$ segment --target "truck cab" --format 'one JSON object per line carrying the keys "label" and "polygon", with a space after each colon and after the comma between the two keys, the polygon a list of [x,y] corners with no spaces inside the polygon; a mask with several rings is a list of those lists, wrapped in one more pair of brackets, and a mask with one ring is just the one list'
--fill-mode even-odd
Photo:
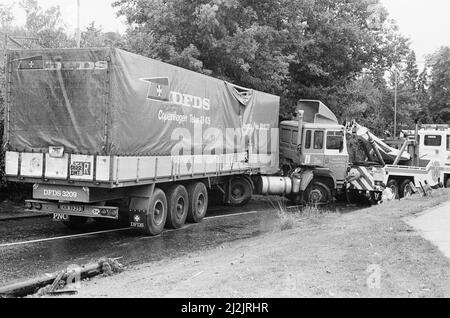
{"label": "truck cab", "polygon": [[429,161],[431,160],[439,162],[440,166],[443,167],[443,174],[441,178],[446,187],[450,187],[450,125],[422,125],[422,129],[419,132],[419,159],[422,161]]}
{"label": "truck cab", "polygon": [[332,124],[320,124],[306,123],[302,125],[301,137],[298,136],[299,130],[299,121],[285,121],[280,124],[280,156],[283,163],[296,167],[301,166],[316,168],[322,167],[327,168],[332,172],[338,184],[342,184],[346,178],[349,158],[347,147],[345,130],[342,125]]}

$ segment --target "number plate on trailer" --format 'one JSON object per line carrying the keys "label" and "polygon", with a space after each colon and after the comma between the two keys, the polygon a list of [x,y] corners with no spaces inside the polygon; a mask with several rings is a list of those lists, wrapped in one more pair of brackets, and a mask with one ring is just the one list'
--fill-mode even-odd
{"label": "number plate on trailer", "polygon": [[71,212],[82,212],[84,211],[84,207],[83,206],[75,205],[62,204],[59,206],[60,210]]}
{"label": "number plate on trailer", "polygon": [[69,216],[64,214],[56,213],[54,213],[53,216],[53,221],[60,222],[64,221],[68,221],[69,220]]}

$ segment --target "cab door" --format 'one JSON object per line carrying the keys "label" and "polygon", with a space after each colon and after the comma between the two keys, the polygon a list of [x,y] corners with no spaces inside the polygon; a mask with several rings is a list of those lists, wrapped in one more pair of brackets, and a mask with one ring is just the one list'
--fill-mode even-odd
{"label": "cab door", "polygon": [[420,143],[420,159],[428,161],[438,161],[444,165],[447,159],[447,154],[443,138],[443,135],[435,132],[431,132],[426,134],[421,138]]}
{"label": "cab door", "polygon": [[324,162],[325,130],[313,129],[306,129],[304,139],[303,145],[302,160],[304,165],[324,167]]}
{"label": "cab door", "polygon": [[330,169],[334,174],[337,181],[342,181],[346,179],[349,157],[346,144],[345,135],[343,131],[331,130],[326,132],[325,150],[324,159],[324,166]]}
{"label": "cab door", "polygon": [[445,161],[445,165],[450,167],[450,135],[449,133],[446,137],[446,142]]}

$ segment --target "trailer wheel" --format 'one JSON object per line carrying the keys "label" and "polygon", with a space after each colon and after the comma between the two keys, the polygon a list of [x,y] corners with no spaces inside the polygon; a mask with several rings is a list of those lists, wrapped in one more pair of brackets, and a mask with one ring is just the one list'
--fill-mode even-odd
{"label": "trailer wheel", "polygon": [[331,203],[332,196],[330,188],[326,185],[320,182],[315,181],[310,184],[307,188],[304,194],[304,198],[306,202],[306,204],[310,204],[327,205]]}
{"label": "trailer wheel", "polygon": [[173,229],[179,229],[185,224],[187,216],[189,205],[189,200],[188,193],[186,189],[183,185],[173,185],[167,192],[168,216],[167,215],[166,227]]}
{"label": "trailer wheel", "polygon": [[411,180],[407,179],[402,184],[400,188],[400,194],[402,198],[405,197],[409,197],[414,194],[413,187],[412,189],[411,184],[410,186]]}
{"label": "trailer wheel", "polygon": [[229,191],[229,202],[231,206],[240,207],[246,205],[250,201],[252,197],[253,188],[251,183],[247,179],[243,178],[232,178]]}
{"label": "trailer wheel", "polygon": [[147,219],[144,230],[146,234],[154,236],[161,234],[164,229],[167,218],[167,199],[165,193],[160,189],[156,188],[150,201],[149,210],[147,213]]}
{"label": "trailer wheel", "polygon": [[193,183],[189,185],[187,189],[188,195],[189,207],[187,217],[188,221],[192,223],[200,223],[204,218],[206,214],[208,206],[208,192],[206,187],[204,183],[200,182],[197,183]]}
{"label": "trailer wheel", "polygon": [[64,221],[63,223],[67,228],[72,229],[79,229],[83,228],[86,224],[89,218],[84,217],[70,216],[68,221]]}
{"label": "trailer wheel", "polygon": [[395,200],[396,199],[399,199],[399,192],[400,194],[398,182],[395,180],[393,179],[388,182],[387,187],[391,189],[394,195]]}

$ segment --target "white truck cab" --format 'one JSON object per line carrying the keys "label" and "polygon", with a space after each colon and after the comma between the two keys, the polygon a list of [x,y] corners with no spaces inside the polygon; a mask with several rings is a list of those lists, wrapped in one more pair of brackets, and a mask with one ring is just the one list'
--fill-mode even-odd
{"label": "white truck cab", "polygon": [[422,125],[422,128],[419,132],[419,156],[420,160],[429,160],[438,161],[441,167],[443,167],[441,179],[444,183],[446,187],[450,187],[450,125]]}

